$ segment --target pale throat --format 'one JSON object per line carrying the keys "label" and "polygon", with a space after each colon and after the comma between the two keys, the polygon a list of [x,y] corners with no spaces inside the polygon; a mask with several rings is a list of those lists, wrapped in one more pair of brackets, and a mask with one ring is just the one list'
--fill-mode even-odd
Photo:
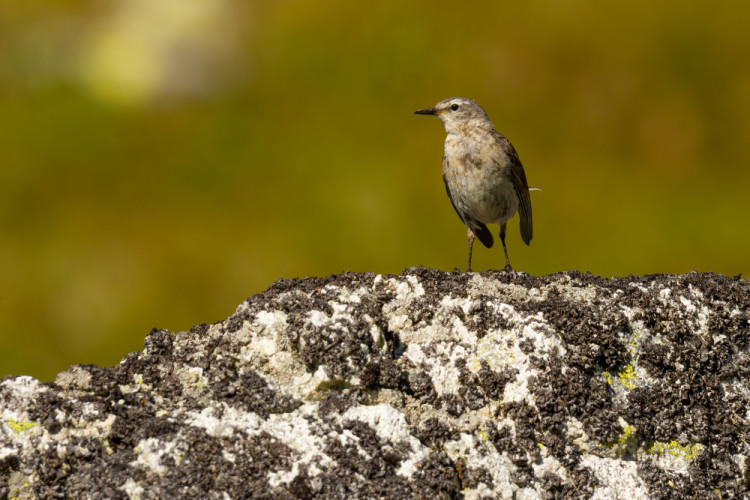
{"label": "pale throat", "polygon": [[492,125],[463,123],[447,132],[445,143],[445,154],[449,156],[458,157],[464,157],[468,156],[474,158],[480,156],[484,145],[487,141],[488,131],[492,129]]}

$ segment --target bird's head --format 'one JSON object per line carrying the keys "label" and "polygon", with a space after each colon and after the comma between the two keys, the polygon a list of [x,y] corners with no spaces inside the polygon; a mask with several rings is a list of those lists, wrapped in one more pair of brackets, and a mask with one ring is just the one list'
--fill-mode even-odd
{"label": "bird's head", "polygon": [[458,132],[468,127],[472,127],[486,126],[493,127],[486,113],[482,107],[472,99],[460,97],[453,97],[439,102],[434,107],[415,111],[415,114],[435,115],[440,119],[448,134]]}

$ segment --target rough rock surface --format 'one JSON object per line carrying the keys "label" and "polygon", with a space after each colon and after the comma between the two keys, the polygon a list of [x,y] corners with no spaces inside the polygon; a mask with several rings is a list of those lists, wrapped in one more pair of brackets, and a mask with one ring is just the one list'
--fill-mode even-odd
{"label": "rough rock surface", "polygon": [[228,320],[178,333],[155,329],[146,339],[144,351],[129,354],[115,367],[74,366],[47,385],[29,377],[6,377],[0,384],[0,498],[534,498],[748,498],[750,487],[750,355],[750,283],[712,274],[662,275],[605,279],[572,271],[538,278],[504,271],[479,274],[449,273],[418,268],[397,276],[347,273],[321,279],[279,280],[264,293],[247,299]]}

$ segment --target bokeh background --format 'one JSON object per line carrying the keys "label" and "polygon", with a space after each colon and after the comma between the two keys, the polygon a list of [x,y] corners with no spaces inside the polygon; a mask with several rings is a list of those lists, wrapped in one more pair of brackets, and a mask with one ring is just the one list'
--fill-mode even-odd
{"label": "bokeh background", "polygon": [[[445,194],[440,169],[444,131],[438,120],[411,113],[456,94],[475,98],[518,149],[532,187],[535,232],[530,248],[520,241],[517,218],[509,223],[508,249],[515,268],[538,276],[572,268],[605,276],[700,271],[750,275],[748,216],[750,209],[750,36],[750,3],[739,0],[720,2],[636,1],[613,3],[570,1],[511,2],[387,1],[363,3],[341,0],[230,1],[179,0],[63,1],[5,1],[0,8],[0,374],[29,374],[48,381],[71,363],[116,364],[126,352],[140,349],[152,326],[178,331],[227,317],[242,300],[283,277],[324,276],[344,270],[396,273],[417,264],[446,270],[465,269],[466,235]],[[487,248],[475,249],[475,271],[503,267],[502,247]]]}

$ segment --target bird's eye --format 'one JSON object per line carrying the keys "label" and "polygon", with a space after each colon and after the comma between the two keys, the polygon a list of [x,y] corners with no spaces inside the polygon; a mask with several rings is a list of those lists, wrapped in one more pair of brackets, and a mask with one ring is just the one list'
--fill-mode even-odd
{"label": "bird's eye", "polygon": [[459,109],[459,105],[457,104],[452,104],[451,106],[451,110],[453,111],[457,111]]}

